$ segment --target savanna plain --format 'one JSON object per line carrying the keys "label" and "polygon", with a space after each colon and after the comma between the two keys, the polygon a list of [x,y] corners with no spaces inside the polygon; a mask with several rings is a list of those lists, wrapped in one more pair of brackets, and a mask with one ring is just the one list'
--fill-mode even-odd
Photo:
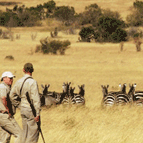
{"label": "savanna plain", "polygon": [[[134,43],[132,40],[124,43],[124,50],[120,52],[120,44],[106,43],[101,44],[95,42],[91,43],[77,42],[78,38],[78,29],[76,35],[68,35],[61,31],[59,33],[57,38],[60,40],[70,40],[71,42],[70,48],[66,50],[65,55],[48,55],[34,52],[37,44],[40,44],[39,40],[46,37],[50,37],[50,32],[41,30],[48,27],[37,28],[39,27],[34,27],[32,28],[11,28],[14,34],[18,33],[22,36],[19,40],[9,41],[11,40],[0,39],[0,68],[1,74],[6,70],[13,72],[16,76],[14,83],[23,75],[22,69],[24,64],[27,62],[33,63],[35,71],[32,76],[37,80],[39,88],[39,92],[42,92],[41,84],[50,84],[49,90],[52,91],[62,92],[62,86],[63,82],[71,82],[71,86],[76,88],[74,92],[78,92],[78,85],[85,84],[85,106],[79,107],[72,106],[64,107],[61,105],[49,108],[42,107],[41,114],[41,127],[46,143],[143,143],[142,133],[143,135],[143,107],[138,107],[131,105],[124,106],[105,109],[101,107],[102,93],[101,85],[105,85],[109,84],[109,90],[119,90],[119,84],[127,83],[127,93],[129,89],[129,84],[137,83],[137,90],[143,90],[143,51],[139,52],[136,52],[136,48]],[[114,2],[110,0],[91,1],[89,0],[89,4],[93,3],[101,4],[105,8],[104,4],[108,3],[107,7],[116,10],[124,9],[122,15],[123,17],[128,13],[128,9],[132,4],[134,2],[129,0],[123,1],[114,0]],[[24,0],[23,2],[26,6],[46,2],[45,0],[39,1],[36,0],[32,1],[28,1]],[[20,112],[18,108],[15,117],[21,127],[22,127]],[[71,4],[77,6],[77,3],[82,2],[84,6],[88,5],[86,0],[78,1],[73,0]],[[70,5],[69,1],[59,0],[57,4]],[[35,40],[31,40],[31,33],[34,33],[37,32],[37,36]],[[11,54],[15,60],[6,60],[5,57]],[[41,136],[40,135],[38,143],[43,143]],[[14,137],[12,137],[11,143],[14,143]],[[84,8],[80,7],[81,11]]]}

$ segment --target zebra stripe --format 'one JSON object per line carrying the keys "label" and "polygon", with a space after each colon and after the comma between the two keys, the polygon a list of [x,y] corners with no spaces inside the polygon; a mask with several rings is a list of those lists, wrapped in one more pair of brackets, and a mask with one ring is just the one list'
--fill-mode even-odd
{"label": "zebra stripe", "polygon": [[85,88],[84,90],[85,85],[84,84],[80,86],[78,84],[79,91],[78,95],[77,93],[74,93],[74,89],[76,88],[71,88],[70,91],[70,95],[71,99],[70,97],[71,101],[72,104],[80,105],[84,105],[85,104],[85,100],[84,96],[85,92]]}
{"label": "zebra stripe", "polygon": [[131,95],[126,93],[126,84],[123,84],[123,86],[119,85],[121,88],[121,90],[118,94],[117,92],[116,99],[116,104],[119,105],[125,105],[131,102],[132,100],[132,96]]}
{"label": "zebra stripe", "polygon": [[115,105],[116,101],[115,103],[116,99],[116,98],[115,94],[110,93],[108,94],[103,98],[102,102],[104,106],[111,106]]}
{"label": "zebra stripe", "polygon": [[138,106],[143,106],[143,91],[135,91],[133,95],[133,100],[134,104],[136,104]]}
{"label": "zebra stripe", "polygon": [[116,94],[114,92],[108,93],[108,91],[109,85],[105,86],[101,85],[102,89],[103,96],[102,103],[101,105],[104,106],[110,106],[110,107],[114,105],[115,105],[116,101],[115,103],[116,99]]}
{"label": "zebra stripe", "polygon": [[72,97],[72,104],[83,105],[85,104],[85,100],[84,97],[80,96],[82,95],[76,94],[75,94],[73,99]]}
{"label": "zebra stripe", "polygon": [[70,94],[70,86],[71,82],[68,83],[67,81],[67,83],[63,83],[62,89],[63,87],[63,92],[61,98],[61,103],[67,105],[69,105],[71,103]]}
{"label": "zebra stripe", "polygon": [[123,94],[121,93],[119,94],[117,94],[116,97],[116,104],[119,105],[124,105],[130,102],[130,96],[129,98],[128,94],[124,94],[123,92]]}

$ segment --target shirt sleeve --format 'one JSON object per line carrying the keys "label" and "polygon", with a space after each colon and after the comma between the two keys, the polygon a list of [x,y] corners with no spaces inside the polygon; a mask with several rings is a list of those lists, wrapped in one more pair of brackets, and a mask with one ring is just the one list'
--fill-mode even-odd
{"label": "shirt sleeve", "polygon": [[6,88],[0,88],[0,110],[6,110],[6,108],[3,103],[2,98],[6,98],[7,95]]}
{"label": "shirt sleeve", "polygon": [[19,90],[18,89],[20,88],[17,88],[18,84],[18,82],[16,82],[14,86],[12,88],[10,92],[10,95],[9,96],[12,103],[15,107],[18,107],[20,103]]}
{"label": "shirt sleeve", "polygon": [[33,105],[36,111],[36,116],[39,116],[40,114],[40,109],[41,105],[39,92],[37,83],[35,80],[31,86],[30,94]]}

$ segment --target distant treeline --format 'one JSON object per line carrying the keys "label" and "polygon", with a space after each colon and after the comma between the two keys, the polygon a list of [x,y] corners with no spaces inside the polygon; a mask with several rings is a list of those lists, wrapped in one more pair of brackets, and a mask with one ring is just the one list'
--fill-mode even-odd
{"label": "distant treeline", "polygon": [[[56,6],[56,5],[55,1],[51,0],[47,2],[42,4],[38,4],[37,6],[33,7],[25,7],[25,5],[20,6],[16,3],[12,9],[10,9],[6,8],[6,12],[0,12],[0,25],[3,26],[13,27],[36,26],[40,26],[41,24],[40,20],[44,20],[48,18],[53,18],[57,20],[62,22],[64,26],[71,26],[76,24],[78,27],[82,27],[80,32],[79,34],[81,38],[84,41],[88,41],[92,36],[96,41],[101,42],[115,42],[126,41],[127,39],[127,33],[124,29],[131,26],[143,26],[143,2],[141,1],[136,0],[133,4],[132,11],[131,9],[131,14],[127,16],[126,21],[123,20],[120,15],[119,12],[115,11],[111,11],[110,9],[102,9],[95,3],[85,7],[85,10],[81,13],[76,13],[74,7],[66,6]],[[142,35],[140,34],[135,32],[134,35]],[[87,25],[91,25],[88,28]]]}
{"label": "distant treeline", "polygon": [[13,5],[20,4],[20,2],[0,2],[0,5],[3,6],[8,6]]}

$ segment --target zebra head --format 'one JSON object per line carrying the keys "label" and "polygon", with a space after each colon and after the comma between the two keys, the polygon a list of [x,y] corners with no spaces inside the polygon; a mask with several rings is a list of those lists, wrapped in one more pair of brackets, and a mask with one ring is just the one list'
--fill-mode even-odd
{"label": "zebra head", "polygon": [[131,85],[129,84],[130,89],[128,93],[128,94],[133,100],[134,97],[136,85],[136,83],[135,83]]}
{"label": "zebra head", "polygon": [[108,95],[108,91],[109,85],[105,86],[101,85],[102,89],[103,97],[106,97]]}
{"label": "zebra head", "polygon": [[74,94],[75,86],[74,88],[70,87],[70,91],[69,91],[70,93],[70,97],[73,98],[74,98]]}
{"label": "zebra head", "polygon": [[64,82],[62,87],[63,89],[63,93],[67,94],[68,96],[69,94],[69,90],[71,82],[67,83],[69,82],[65,83]]}
{"label": "zebra head", "polygon": [[125,82],[123,85],[119,84],[120,90],[122,93],[126,93],[126,88],[127,84]]}
{"label": "zebra head", "polygon": [[46,83],[44,87],[42,83],[41,86],[43,90],[43,95],[46,95],[48,93],[48,89],[50,86],[50,84],[46,85]]}
{"label": "zebra head", "polygon": [[85,91],[84,87],[86,86],[84,84],[80,86],[78,84],[79,90],[79,95],[83,96],[84,98]]}

